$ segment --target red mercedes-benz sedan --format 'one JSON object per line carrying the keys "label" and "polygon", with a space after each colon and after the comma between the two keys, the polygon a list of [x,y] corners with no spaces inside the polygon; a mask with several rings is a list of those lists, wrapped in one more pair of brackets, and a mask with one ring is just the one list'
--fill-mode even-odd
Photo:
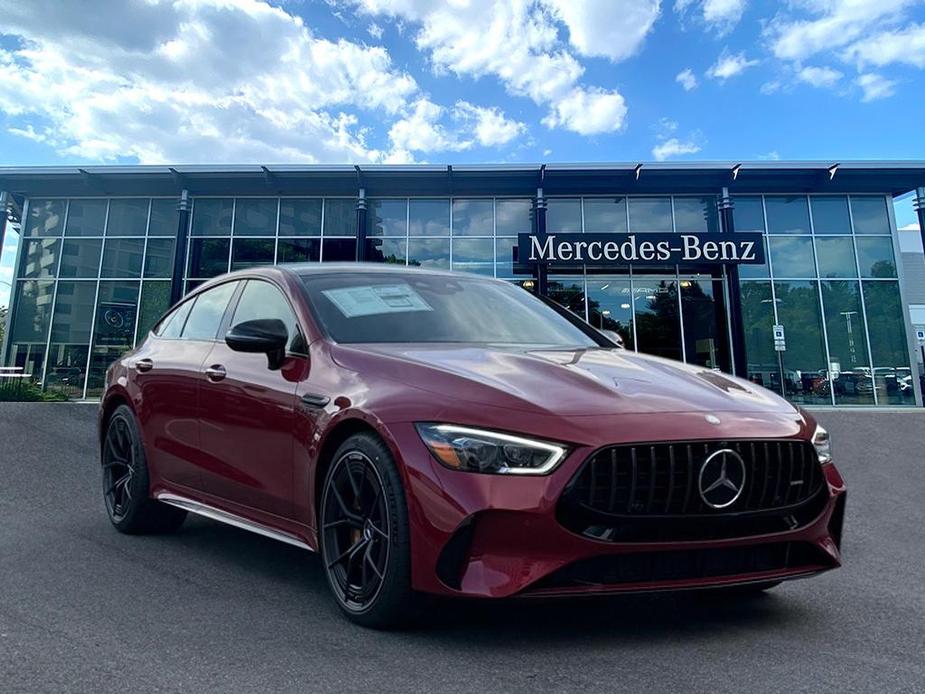
{"label": "red mercedes-benz sedan", "polygon": [[630,352],[557,305],[503,281],[445,272],[353,264],[267,267],[228,274],[195,289],[161,319],[141,346],[109,368],[99,419],[105,505],[114,527],[127,533],[176,530],[191,512],[320,553],[334,599],[348,616],[363,625],[386,626],[406,618],[420,593],[492,598],[567,595],[698,588],[765,589],[782,581],[838,567],[846,489],[832,462],[828,434],[809,416],[763,388],[713,370]]}

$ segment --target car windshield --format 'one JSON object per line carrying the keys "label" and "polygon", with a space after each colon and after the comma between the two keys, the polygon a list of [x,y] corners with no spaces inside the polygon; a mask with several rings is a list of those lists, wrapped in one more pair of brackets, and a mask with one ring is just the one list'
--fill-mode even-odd
{"label": "car windshield", "polygon": [[336,341],[342,343],[457,343],[572,348],[602,345],[555,310],[522,289],[507,283],[462,276],[404,272],[305,273],[301,277],[317,316],[327,333]]}

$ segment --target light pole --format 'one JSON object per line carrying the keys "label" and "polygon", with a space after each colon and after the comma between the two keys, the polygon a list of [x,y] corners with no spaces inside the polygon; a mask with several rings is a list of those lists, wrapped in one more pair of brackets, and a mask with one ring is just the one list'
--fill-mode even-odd
{"label": "light pole", "polygon": [[853,331],[852,316],[857,315],[858,311],[844,311],[839,313],[845,317],[848,340],[849,353],[852,365],[857,363]]}

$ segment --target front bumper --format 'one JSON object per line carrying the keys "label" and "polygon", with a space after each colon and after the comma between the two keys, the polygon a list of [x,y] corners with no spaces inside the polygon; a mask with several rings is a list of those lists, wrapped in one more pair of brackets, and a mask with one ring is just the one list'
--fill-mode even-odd
{"label": "front bumper", "polygon": [[556,507],[562,492],[595,446],[579,447],[550,475],[533,477],[473,474],[446,469],[433,460],[411,423],[389,426],[403,463],[411,529],[413,588],[426,593],[475,597],[548,596],[689,589],[791,579],[819,573],[840,566],[841,527],[845,500],[845,484],[834,465],[824,465],[824,502],[816,518],[791,531],[724,539],[659,542],[613,542],[591,539],[568,530],[557,520]]}

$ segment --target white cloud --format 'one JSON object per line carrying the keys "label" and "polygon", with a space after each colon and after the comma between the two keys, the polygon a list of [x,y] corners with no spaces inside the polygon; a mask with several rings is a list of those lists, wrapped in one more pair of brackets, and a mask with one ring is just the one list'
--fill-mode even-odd
{"label": "white cloud", "polygon": [[848,47],[845,52],[846,58],[857,62],[861,66],[870,65],[881,67],[894,63],[903,63],[920,68],[925,68],[925,23],[906,27],[902,30],[882,32],[863,39]]}
{"label": "white cloud", "polygon": [[890,25],[902,21],[906,9],[916,4],[920,0],[791,0],[789,7],[807,11],[811,18],[797,18],[789,14],[780,14],[767,24],[765,32],[770,41],[773,53],[779,58],[787,60],[803,60],[821,52],[833,51],[871,34],[875,28]]}
{"label": "white cloud", "polygon": [[708,69],[707,74],[712,78],[724,81],[739,74],[748,68],[758,64],[758,60],[750,60],[745,57],[745,53],[741,52],[734,54],[731,53],[725,48],[715,63]]}
{"label": "white cloud", "polygon": [[746,0],[676,0],[674,7],[675,12],[683,16],[687,14],[692,6],[697,6],[699,17],[706,25],[717,31],[720,35],[724,35],[733,29],[740,21],[747,5]]}
{"label": "white cloud", "polygon": [[140,0],[112,2],[102,11],[88,12],[82,5],[42,0],[26,3],[0,0],[5,33],[22,37],[21,48],[0,53],[0,109],[15,119],[17,134],[48,143],[66,155],[97,160],[133,157],[144,163],[171,161],[365,161],[385,159],[386,153],[369,147],[357,113],[372,112],[385,119],[399,118],[419,90],[414,78],[395,68],[386,50],[345,41],[331,41],[315,36],[298,16],[254,0],[205,0],[156,5]]}
{"label": "white cloud", "polygon": [[758,155],[758,160],[765,160],[776,161],[781,159],[779,152],[775,150],[772,150],[764,154]]}
{"label": "white cloud", "polygon": [[899,231],[914,231],[918,232],[920,230],[918,222],[913,222],[899,228]]}
{"label": "white cloud", "polygon": [[370,23],[367,29],[367,33],[373,38],[377,41],[381,39],[383,34],[383,28],[379,25],[375,23]]}
{"label": "white cloud", "polygon": [[685,91],[690,91],[694,89],[698,86],[698,81],[692,70],[690,68],[686,68],[677,74],[675,80],[682,86]]}
{"label": "white cloud", "polygon": [[843,72],[827,67],[805,66],[797,72],[797,79],[812,86],[829,88],[837,84],[843,76]]}
{"label": "white cloud", "polygon": [[508,118],[497,108],[479,107],[465,101],[458,101],[454,109],[454,115],[460,120],[468,123],[477,142],[482,146],[491,147],[505,144],[527,131],[524,123]]}
{"label": "white cloud", "polygon": [[420,98],[412,106],[410,114],[394,123],[389,130],[389,139],[395,149],[400,151],[435,152],[451,150],[458,151],[466,149],[471,146],[471,142],[459,140],[439,122],[445,113],[445,109],[426,98]]}
{"label": "white cloud", "polygon": [[573,0],[545,0],[555,14],[568,28],[570,43],[580,55],[604,57],[614,61],[620,61],[637,53],[660,13],[660,0],[584,0],[580,3]]}
{"label": "white cloud", "polygon": [[671,138],[655,145],[652,150],[652,155],[656,161],[663,161],[667,159],[683,155],[694,154],[700,151],[701,147],[693,141],[682,141],[677,138]]}
{"label": "white cloud", "polygon": [[[512,0],[506,3],[487,0],[394,0],[341,0],[356,5],[367,14],[416,23],[415,43],[429,58],[435,72],[476,79],[496,77],[511,95],[527,97],[550,110],[542,122],[549,127],[560,127],[586,135],[616,131],[623,127],[627,108],[623,97],[617,90],[607,90],[580,83],[585,69],[570,49],[579,55],[600,55],[616,61],[634,54],[651,28],[659,12],[659,2],[652,0],[596,0],[588,5],[555,0]],[[560,21],[566,27],[570,45],[564,44],[560,38]]]}
{"label": "white cloud", "polygon": [[625,100],[621,94],[597,88],[588,88],[576,87],[572,91],[556,101],[553,105],[553,109],[541,122],[549,127],[562,127],[583,135],[590,135],[618,130],[623,126],[627,111]]}
{"label": "white cloud", "polygon": [[879,74],[873,73],[866,73],[860,75],[855,81],[862,91],[862,101],[868,102],[885,98],[893,95],[895,91],[896,82],[886,78]]}

